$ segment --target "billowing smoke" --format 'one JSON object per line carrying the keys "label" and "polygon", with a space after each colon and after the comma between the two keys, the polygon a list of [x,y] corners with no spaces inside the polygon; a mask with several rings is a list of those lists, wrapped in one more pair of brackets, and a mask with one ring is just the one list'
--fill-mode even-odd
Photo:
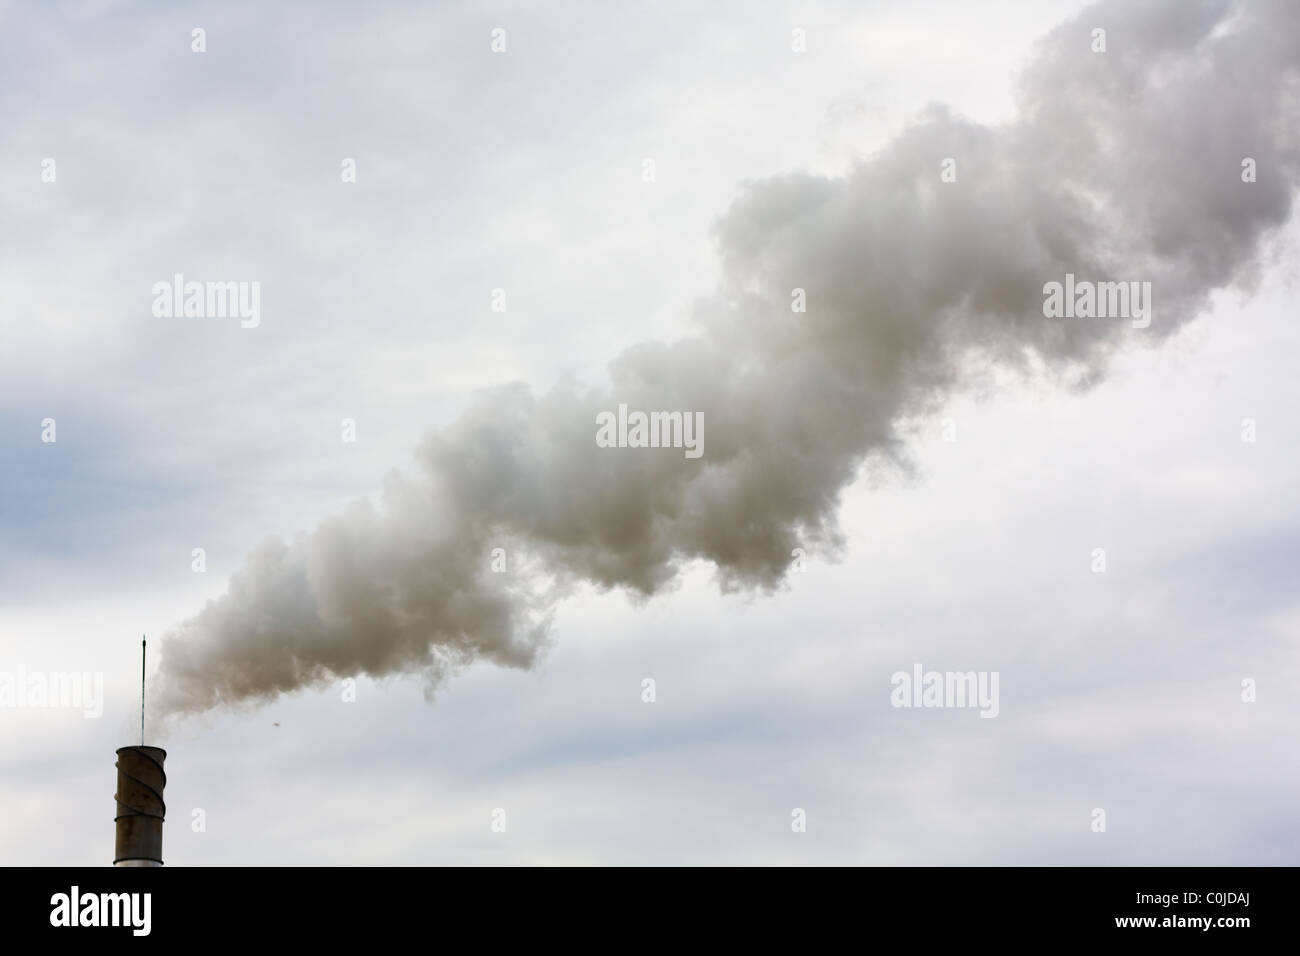
{"label": "billowing smoke", "polygon": [[[154,701],[167,714],[256,701],[342,675],[424,673],[432,686],[457,667],[478,659],[528,668],[546,642],[554,603],[577,581],[648,596],[666,587],[694,559],[713,565],[722,588],[769,589],[779,585],[796,549],[835,551],[837,499],[870,457],[896,455],[902,421],[934,410],[986,362],[1048,371],[1065,383],[1095,382],[1115,349],[1161,340],[1200,312],[1214,289],[1249,282],[1261,267],[1269,233],[1288,219],[1300,162],[1300,5],[1290,0],[1120,0],[1099,4],[1047,36],[1021,78],[1018,121],[997,128],[972,124],[934,107],[888,146],[838,179],[795,174],[751,184],[716,226],[724,286],[698,307],[699,333],[683,341],[635,345],[613,361],[607,387],[558,386],[541,395],[515,384],[483,394],[460,419],[419,446],[417,471],[290,543],[272,540],[250,555],[224,595],[166,637]],[[1069,273],[1081,280],[1151,282],[1153,309],[1146,329],[1122,318],[1046,318],[1043,287]],[[692,459],[680,449],[597,447],[597,414],[631,409],[703,413],[702,456]],[[795,289],[805,290],[806,312],[794,311]],[[1096,52],[1095,28],[1105,29],[1106,52]]]}

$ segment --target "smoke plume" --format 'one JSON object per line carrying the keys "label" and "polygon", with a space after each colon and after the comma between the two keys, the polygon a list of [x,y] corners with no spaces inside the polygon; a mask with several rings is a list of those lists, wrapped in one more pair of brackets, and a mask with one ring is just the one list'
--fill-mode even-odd
{"label": "smoke plume", "polygon": [[[526,669],[546,643],[555,602],[577,581],[649,596],[672,584],[687,562],[708,561],[724,590],[778,587],[796,548],[836,550],[838,498],[870,456],[896,454],[903,420],[932,411],[985,364],[1045,370],[1067,383],[1099,381],[1115,349],[1162,340],[1201,312],[1214,289],[1249,283],[1261,268],[1269,234],[1288,219],[1300,164],[1300,5],[1286,0],[1120,0],[1096,5],[1045,37],[1020,79],[1017,121],[990,128],[932,107],[889,145],[836,179],[797,173],[749,185],[715,227],[725,278],[719,291],[698,305],[698,334],[681,341],[636,345],[613,360],[607,386],[561,385],[541,394],[513,384],[483,393],[454,424],[422,442],[413,475],[392,479],[377,503],[364,500],[292,541],[270,540],[248,556],[226,593],[166,637],[153,700],[166,715],[257,701],[343,675],[423,673],[432,685],[475,659]],[[1126,319],[1045,318],[1044,285],[1071,273],[1084,280],[1150,281],[1154,304],[1150,327],[1137,329]],[[701,458],[687,458],[680,449],[611,449],[596,446],[596,416],[619,407],[700,412],[706,427]],[[806,313],[791,310],[794,289],[806,293]],[[506,573],[492,570],[495,548],[505,549]],[[954,159],[956,182],[943,182],[941,163]],[[1094,28],[1106,30],[1106,52],[1094,52]],[[1255,160],[1256,182],[1242,181],[1245,158]]]}

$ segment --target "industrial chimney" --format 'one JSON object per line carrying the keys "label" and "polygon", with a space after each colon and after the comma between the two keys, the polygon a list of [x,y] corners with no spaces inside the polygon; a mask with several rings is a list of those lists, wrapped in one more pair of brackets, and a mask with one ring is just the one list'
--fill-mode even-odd
{"label": "industrial chimney", "polygon": [[120,748],[116,751],[118,776],[117,788],[116,839],[114,866],[133,867],[162,867],[162,829],[165,818],[165,804],[163,799],[166,777],[163,766],[167,753],[163,748],[144,746],[146,653],[147,641],[142,636],[141,681],[141,745]]}
{"label": "industrial chimney", "polygon": [[118,776],[117,789],[116,842],[114,866],[143,867],[162,866],[162,833],[165,814],[163,795],[166,779],[163,765],[166,755],[165,749],[149,746],[128,746],[116,750]]}

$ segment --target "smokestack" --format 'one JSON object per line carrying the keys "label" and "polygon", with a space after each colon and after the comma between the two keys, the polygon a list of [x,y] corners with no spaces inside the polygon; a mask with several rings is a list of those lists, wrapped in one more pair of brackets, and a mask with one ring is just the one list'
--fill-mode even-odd
{"label": "smokestack", "polygon": [[163,792],[167,779],[163,767],[166,750],[150,746],[128,746],[116,750],[118,775],[117,790],[116,841],[114,866],[143,867],[162,866],[162,835],[165,812]]}

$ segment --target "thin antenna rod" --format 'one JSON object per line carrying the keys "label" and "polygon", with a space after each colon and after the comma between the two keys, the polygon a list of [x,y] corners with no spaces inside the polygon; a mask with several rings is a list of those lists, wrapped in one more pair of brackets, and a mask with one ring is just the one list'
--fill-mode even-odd
{"label": "thin antenna rod", "polygon": [[144,635],[142,635],[142,660],[141,683],[141,746],[144,746],[145,695],[145,669],[146,649],[147,643]]}

